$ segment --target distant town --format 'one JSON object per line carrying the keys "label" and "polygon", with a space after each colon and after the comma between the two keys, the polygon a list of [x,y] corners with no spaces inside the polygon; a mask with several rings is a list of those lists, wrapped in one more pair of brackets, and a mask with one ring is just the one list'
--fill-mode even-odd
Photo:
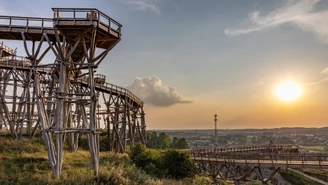
{"label": "distant town", "polygon": [[185,138],[190,148],[219,147],[227,147],[247,145],[261,145],[273,143],[276,144],[288,144],[299,145],[299,147],[305,148],[312,152],[328,152],[328,127],[320,128],[306,128],[299,127],[295,128],[285,128],[263,129],[247,129],[225,130],[218,130],[217,142],[215,142],[215,130],[209,130],[152,130],[155,132],[160,133],[164,132],[172,138],[176,137],[179,138]]}

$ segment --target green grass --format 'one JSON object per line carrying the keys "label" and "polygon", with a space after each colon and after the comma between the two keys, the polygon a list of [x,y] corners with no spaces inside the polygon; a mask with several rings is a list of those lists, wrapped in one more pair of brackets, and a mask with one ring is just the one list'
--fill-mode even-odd
{"label": "green grass", "polygon": [[327,181],[328,179],[328,170],[326,169],[303,169],[300,171],[304,172],[304,173],[309,175],[315,177],[324,181]]}
{"label": "green grass", "polygon": [[318,183],[299,174],[289,170],[290,171],[284,170],[280,172],[281,175],[284,179],[292,184],[299,185],[321,185],[321,183]]}
{"label": "green grass", "polygon": [[158,179],[147,174],[133,165],[127,154],[117,154],[109,152],[100,152],[99,176],[94,178],[90,155],[88,151],[82,150],[72,153],[64,150],[64,155],[62,173],[60,177],[56,179],[53,178],[50,166],[48,160],[47,153],[44,148],[43,143],[40,139],[26,140],[19,140],[15,141],[6,137],[0,137],[0,184],[25,184],[29,185],[48,184],[54,185],[59,184],[110,184],[114,185],[119,184],[145,184],[164,185],[175,184],[179,185],[190,184],[212,184],[209,178],[200,176],[190,179],[185,179],[178,181],[171,179]]}

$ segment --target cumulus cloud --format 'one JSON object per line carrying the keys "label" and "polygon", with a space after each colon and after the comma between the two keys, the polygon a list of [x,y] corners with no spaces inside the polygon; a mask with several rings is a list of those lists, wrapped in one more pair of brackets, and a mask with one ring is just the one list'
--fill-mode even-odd
{"label": "cumulus cloud", "polygon": [[149,77],[143,78],[139,78],[137,77],[134,81],[132,85],[126,87],[131,91],[131,92],[135,94],[139,97],[146,103],[161,107],[167,107],[175,104],[184,103],[192,103],[192,101],[186,100],[184,100],[183,96],[178,93],[176,88],[167,86],[162,83],[161,79],[156,76],[151,76]]}
{"label": "cumulus cloud", "polygon": [[124,2],[128,4],[134,5],[136,6],[136,10],[144,11],[148,11],[149,10],[155,13],[160,14],[160,10],[158,6],[159,0],[121,0]]}
{"label": "cumulus cloud", "polygon": [[250,13],[248,18],[249,26],[245,28],[237,29],[226,29],[225,34],[229,36],[237,36],[250,33],[259,31],[270,28],[277,27],[281,26],[283,24],[290,23],[295,25],[299,28],[305,31],[311,32],[317,36],[323,41],[328,42],[328,10],[315,11],[314,8],[317,3],[322,0],[285,0],[284,5],[266,14],[262,15],[261,12],[254,12]]}

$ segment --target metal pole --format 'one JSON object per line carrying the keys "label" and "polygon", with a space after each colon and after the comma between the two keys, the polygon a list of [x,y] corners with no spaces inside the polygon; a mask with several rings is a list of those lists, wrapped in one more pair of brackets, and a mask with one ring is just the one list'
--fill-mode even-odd
{"label": "metal pole", "polygon": [[215,130],[215,132],[214,143],[217,148],[217,114],[214,114]]}

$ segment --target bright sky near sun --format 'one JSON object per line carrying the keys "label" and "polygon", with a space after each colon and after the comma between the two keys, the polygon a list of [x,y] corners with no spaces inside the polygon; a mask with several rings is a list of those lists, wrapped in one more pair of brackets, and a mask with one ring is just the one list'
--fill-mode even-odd
{"label": "bright sky near sun", "polygon": [[[178,0],[51,0],[0,0],[0,15],[10,15],[52,17],[52,7],[91,7],[99,9],[123,25],[122,41],[116,46],[102,63],[97,72],[105,74],[108,82],[128,88],[143,99],[145,103],[147,129],[205,129],[214,127],[213,115],[218,113],[218,128],[261,128],[298,126],[313,127],[328,126],[328,81],[328,1],[322,0]],[[18,52],[23,55],[24,51],[20,41],[4,41],[7,45],[18,48]],[[295,83],[292,88],[283,86],[289,82]],[[294,101],[284,101],[287,96]],[[278,91],[282,91],[282,96],[278,95]]]}

